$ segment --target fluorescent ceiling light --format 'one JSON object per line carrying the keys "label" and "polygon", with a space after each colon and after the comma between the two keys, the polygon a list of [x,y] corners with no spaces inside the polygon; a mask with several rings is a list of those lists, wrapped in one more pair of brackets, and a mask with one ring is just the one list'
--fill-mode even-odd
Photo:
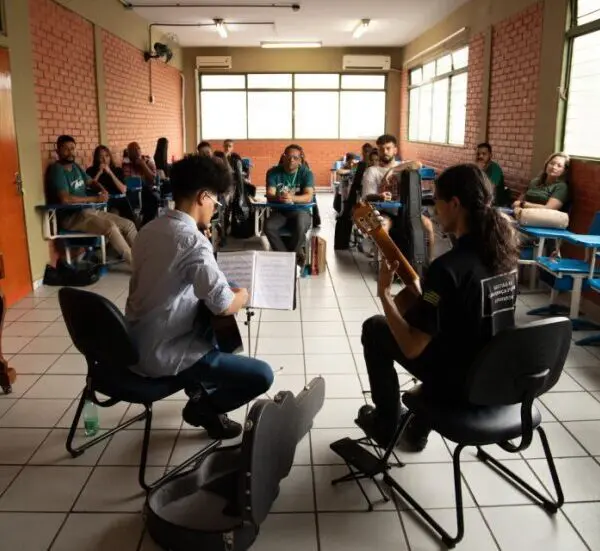
{"label": "fluorescent ceiling light", "polygon": [[370,19],[362,19],[354,30],[353,33],[353,38],[357,39],[359,38],[366,32],[368,28],[370,23]]}
{"label": "fluorescent ceiling light", "polygon": [[216,28],[217,31],[221,38],[226,39],[228,36],[227,28],[225,26],[223,19],[215,19],[214,21]]}
{"label": "fluorescent ceiling light", "polygon": [[322,42],[261,42],[261,48],[269,48],[273,49],[278,48],[322,48]]}

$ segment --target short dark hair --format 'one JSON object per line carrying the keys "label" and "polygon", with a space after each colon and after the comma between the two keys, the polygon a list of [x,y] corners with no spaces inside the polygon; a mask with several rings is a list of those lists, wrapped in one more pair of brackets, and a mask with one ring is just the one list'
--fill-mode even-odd
{"label": "short dark hair", "polygon": [[200,148],[208,147],[212,149],[212,148],[211,144],[207,141],[202,141],[198,144],[197,149],[198,150],[202,149]]}
{"label": "short dark hair", "polygon": [[76,143],[75,139],[72,136],[68,135],[61,135],[57,138],[56,143],[56,148],[58,149],[67,143]]}
{"label": "short dark hair", "polygon": [[303,149],[300,145],[296,144],[290,144],[285,148],[284,153],[285,154],[287,155],[290,150],[294,149],[298,151],[302,154],[303,154]]}
{"label": "short dark hair", "polygon": [[196,155],[190,155],[177,162],[172,165],[170,173],[170,180],[175,201],[193,198],[199,191],[209,191],[218,195],[226,193],[230,188],[232,184],[230,172],[227,166],[209,157],[203,157]]}
{"label": "short dark hair", "polygon": [[492,154],[492,149],[491,145],[487,142],[483,142],[477,145],[477,149],[482,148],[483,148],[487,149],[490,154]]}
{"label": "short dark hair", "polygon": [[369,149],[373,149],[373,147],[371,143],[369,142],[367,142],[363,144],[361,148],[362,150]]}
{"label": "short dark hair", "polygon": [[232,139],[226,139],[222,142],[225,144],[231,143],[232,145],[234,142],[234,140]]}
{"label": "short dark hair", "polygon": [[393,143],[396,147],[397,145],[397,138],[394,136],[390,134],[386,134],[379,136],[379,137],[376,142],[376,146],[381,146],[386,144],[389,143]]}

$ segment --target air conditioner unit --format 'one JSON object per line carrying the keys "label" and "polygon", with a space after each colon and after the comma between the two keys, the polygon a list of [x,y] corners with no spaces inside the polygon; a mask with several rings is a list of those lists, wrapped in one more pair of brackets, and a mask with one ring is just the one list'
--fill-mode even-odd
{"label": "air conditioner unit", "polygon": [[232,56],[196,56],[196,68],[200,70],[207,69],[232,69]]}
{"label": "air conditioner unit", "polygon": [[389,71],[391,68],[391,56],[375,55],[345,55],[343,58],[343,70],[367,70],[371,71],[375,70],[384,71]]}

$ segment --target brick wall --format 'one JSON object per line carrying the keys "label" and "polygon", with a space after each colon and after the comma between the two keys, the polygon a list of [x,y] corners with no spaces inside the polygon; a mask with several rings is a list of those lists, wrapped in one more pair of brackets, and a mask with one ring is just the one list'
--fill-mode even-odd
{"label": "brick wall", "polygon": [[543,17],[543,2],[534,4],[524,11],[494,26],[492,37],[492,69],[491,76],[488,139],[494,149],[494,155],[503,168],[507,184],[514,188],[523,188],[529,181],[532,168],[531,164],[532,158],[539,75]]}
{"label": "brick wall", "polygon": [[41,149],[44,167],[52,157],[56,139],[60,134],[69,134],[74,136],[78,144],[77,158],[85,166],[90,162],[93,150],[98,143],[99,137],[97,110],[93,29],[91,24],[72,12],[59,6],[50,0],[30,0],[29,4],[37,111]]}
{"label": "brick wall", "polygon": [[483,80],[484,35],[480,34],[472,38],[469,43],[469,62],[465,132],[465,145],[461,147],[444,145],[437,145],[413,142],[408,141],[408,71],[404,71],[402,77],[402,89],[400,153],[403,159],[416,159],[440,171],[453,164],[473,161],[475,148],[478,142],[478,137],[482,114],[481,107]]}
{"label": "brick wall", "polygon": [[[181,102],[182,86],[180,73],[177,69],[159,61],[152,60],[148,63],[144,61],[142,52],[115,36],[103,30],[102,35],[104,70],[105,74],[107,119],[107,131],[110,145],[118,159],[129,142],[138,141],[146,154],[153,155],[157,139],[162,136],[167,137],[169,141],[169,160],[173,156],[180,158],[183,152],[182,135],[182,106]],[[154,104],[149,102],[150,91],[149,84],[149,63],[152,63],[152,71]]]}
{"label": "brick wall", "polygon": [[[303,147],[307,160],[314,175],[316,187],[328,186],[330,182],[330,170],[333,162],[348,152],[354,152],[360,154],[360,150],[365,140],[306,140],[298,143]],[[235,142],[235,151],[243,157],[251,157],[254,167],[251,175],[254,184],[262,187],[265,183],[265,178],[267,170],[277,163],[286,146],[293,142],[293,140],[241,140]],[[222,140],[212,140],[214,150],[222,149]]]}

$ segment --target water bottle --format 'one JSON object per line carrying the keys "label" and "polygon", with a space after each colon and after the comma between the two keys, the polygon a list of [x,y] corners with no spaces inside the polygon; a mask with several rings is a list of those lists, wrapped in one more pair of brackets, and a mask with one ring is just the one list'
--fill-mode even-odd
{"label": "water bottle", "polygon": [[89,400],[86,400],[83,411],[84,431],[86,437],[93,437],[98,433],[99,429],[99,419],[97,405],[93,402]]}

